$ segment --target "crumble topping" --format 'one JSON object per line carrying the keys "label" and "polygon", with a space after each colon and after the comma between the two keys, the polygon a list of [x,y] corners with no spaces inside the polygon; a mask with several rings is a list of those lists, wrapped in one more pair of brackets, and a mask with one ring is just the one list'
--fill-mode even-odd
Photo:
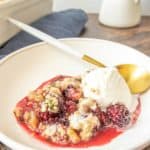
{"label": "crumble topping", "polygon": [[[120,103],[111,104],[104,109],[100,107],[102,106],[94,99],[90,97],[84,97],[82,86],[81,88],[82,81],[81,77],[58,77],[58,80],[53,81],[48,83],[34,91],[30,92],[28,96],[23,99],[22,104],[15,107],[14,113],[18,121],[25,123],[28,128],[35,132],[39,134],[46,139],[51,141],[54,143],[65,145],[70,144],[75,144],[79,143],[83,141],[87,141],[96,135],[101,132],[102,129],[109,127],[117,128],[119,129],[126,128],[130,123],[131,118],[131,114],[126,106]],[[92,89],[92,92],[97,93],[96,89]]]}

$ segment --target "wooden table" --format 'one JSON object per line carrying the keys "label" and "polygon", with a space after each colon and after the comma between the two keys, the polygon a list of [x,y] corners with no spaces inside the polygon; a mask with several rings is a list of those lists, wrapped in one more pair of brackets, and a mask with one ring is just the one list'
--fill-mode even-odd
{"label": "wooden table", "polygon": [[[99,24],[98,19],[98,15],[94,14],[89,14],[89,20],[87,24],[86,29],[81,35],[83,37],[95,38],[109,40],[119,42],[127,45],[137,49],[138,50],[150,56],[150,17],[143,17],[142,20],[141,24],[138,26],[133,28],[123,29],[119,29],[109,28]],[[0,150],[9,150],[4,145],[0,144]],[[147,148],[143,150],[150,150],[150,147],[147,147]]]}
{"label": "wooden table", "polygon": [[118,29],[107,27],[103,25],[101,25],[98,21],[98,15],[94,14],[89,14],[89,20],[87,24],[86,30],[81,35],[82,37],[86,37],[102,39],[114,41],[122,43],[137,49],[138,50],[150,56],[150,17],[143,17],[140,25],[133,28],[122,29]]}

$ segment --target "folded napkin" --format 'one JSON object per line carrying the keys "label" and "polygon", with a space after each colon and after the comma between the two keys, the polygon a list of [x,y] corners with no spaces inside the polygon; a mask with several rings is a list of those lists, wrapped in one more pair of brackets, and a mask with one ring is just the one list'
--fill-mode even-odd
{"label": "folded napkin", "polygon": [[[59,12],[56,12],[46,16],[33,23],[32,26],[40,30],[57,38],[75,37],[79,36],[83,29],[88,19],[86,14],[83,10],[77,9],[71,9],[63,11]],[[40,41],[40,40],[32,36],[27,33],[22,31],[22,32],[19,33],[11,39],[5,44],[0,48],[0,58],[1,58],[7,54],[8,54],[18,49],[26,46]]]}

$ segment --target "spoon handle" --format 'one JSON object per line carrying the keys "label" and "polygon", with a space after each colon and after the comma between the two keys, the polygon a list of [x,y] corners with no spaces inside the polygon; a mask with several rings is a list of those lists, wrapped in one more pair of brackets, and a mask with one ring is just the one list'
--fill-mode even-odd
{"label": "spoon handle", "polygon": [[85,54],[84,54],[82,58],[83,60],[88,62],[99,67],[107,67],[105,65],[93,58]]}
{"label": "spoon handle", "polygon": [[51,36],[39,30],[28,25],[24,23],[19,21],[12,18],[7,18],[7,20],[23,30],[32,35],[40,39],[41,40],[46,42],[52,45],[53,45],[61,50],[63,50],[65,52],[77,57],[94,65],[96,65],[100,67],[105,67],[105,65],[104,65],[98,61],[91,57],[87,55],[80,53],[77,51],[76,51],[67,45],[63,43]]}
{"label": "spoon handle", "polygon": [[40,39],[41,40],[46,42],[52,45],[53,45],[58,48],[68,53],[77,57],[82,58],[82,54],[74,50],[70,47],[64,44],[58,40],[51,36],[41,31],[26,24],[15,19],[11,18],[7,18],[7,20],[23,30],[32,35]]}

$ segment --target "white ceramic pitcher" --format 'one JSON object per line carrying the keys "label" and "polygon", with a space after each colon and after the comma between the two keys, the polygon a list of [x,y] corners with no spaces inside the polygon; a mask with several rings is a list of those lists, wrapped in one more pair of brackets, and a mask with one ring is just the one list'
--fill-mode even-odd
{"label": "white ceramic pitcher", "polygon": [[131,27],[136,25],[140,23],[141,17],[141,9],[140,0],[103,0],[99,15],[99,20],[102,24],[114,27],[118,27],[120,28],[127,27]]}

